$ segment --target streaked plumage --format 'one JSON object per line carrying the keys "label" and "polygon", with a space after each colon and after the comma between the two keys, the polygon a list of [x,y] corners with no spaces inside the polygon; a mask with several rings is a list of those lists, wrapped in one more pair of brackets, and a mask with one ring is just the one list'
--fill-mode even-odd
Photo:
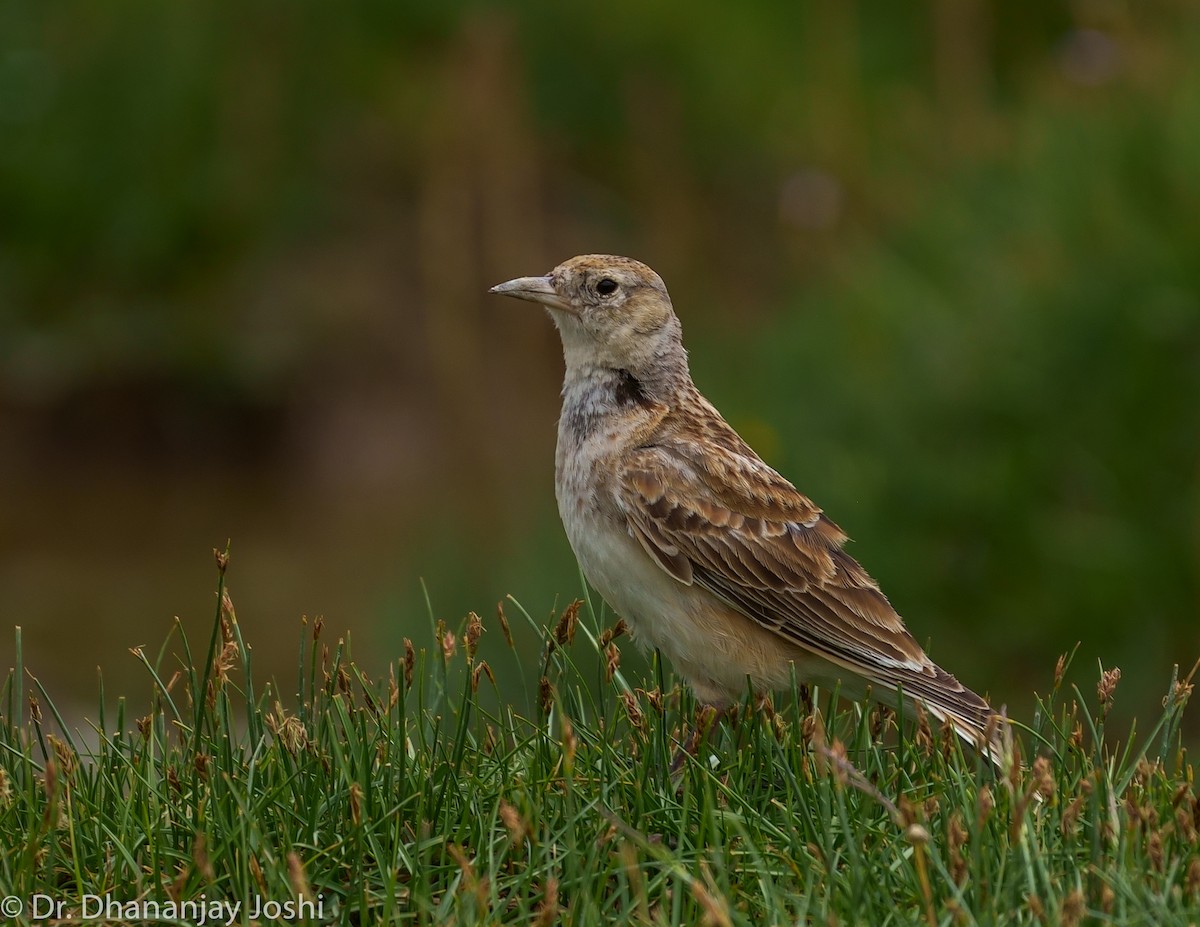
{"label": "streaked plumage", "polygon": [[556,493],[564,527],[586,578],[644,642],[664,652],[704,702],[725,705],[744,690],[747,675],[759,690],[787,687],[793,663],[800,681],[841,684],[843,693],[861,697],[868,683],[876,697],[898,691],[920,700],[937,719],[950,721],[966,741],[979,743],[993,713],[988,704],[929,659],[873,580],[843,548],[847,536],[788,481],[759,458],[693,385],[677,319],[664,285],[654,270],[629,258],[591,254],[568,260],[544,277],[518,278],[491,290],[547,306],[562,336],[566,366],[556,460]]}

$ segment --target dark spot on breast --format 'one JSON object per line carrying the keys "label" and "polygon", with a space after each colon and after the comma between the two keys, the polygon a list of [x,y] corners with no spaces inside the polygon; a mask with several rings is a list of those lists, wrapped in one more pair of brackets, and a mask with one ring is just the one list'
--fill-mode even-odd
{"label": "dark spot on breast", "polygon": [[618,405],[625,407],[633,405],[645,406],[651,403],[644,390],[642,383],[632,374],[627,370],[621,369],[616,371],[617,378],[613,388],[613,396]]}
{"label": "dark spot on breast", "polygon": [[576,405],[565,407],[563,413],[563,422],[566,430],[575,437],[575,441],[582,441],[593,430],[595,414],[581,405]]}

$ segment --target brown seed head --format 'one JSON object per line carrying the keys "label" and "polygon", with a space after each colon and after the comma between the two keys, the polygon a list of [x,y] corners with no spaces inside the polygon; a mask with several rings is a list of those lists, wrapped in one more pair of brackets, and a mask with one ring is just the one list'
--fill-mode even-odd
{"label": "brown seed head", "polygon": [[1086,905],[1084,895],[1081,889],[1076,888],[1067,895],[1062,904],[1061,914],[1063,927],[1074,927],[1081,922],[1086,914]]}
{"label": "brown seed head", "polygon": [[561,727],[561,745],[563,753],[564,767],[568,776],[573,770],[575,757],[578,746],[578,740],[574,732],[570,719],[565,713],[561,713],[560,721]]}
{"label": "brown seed head", "polygon": [[296,897],[312,900],[313,896],[309,882],[302,862],[296,852],[292,851],[287,854],[289,879],[293,891]]}
{"label": "brown seed head", "polygon": [[550,927],[558,922],[560,911],[558,896],[558,880],[551,876],[546,882],[542,901],[540,902],[533,921],[533,927]]}
{"label": "brown seed head", "polygon": [[47,740],[51,745],[61,771],[65,779],[69,780],[73,777],[77,764],[77,757],[74,750],[66,743],[51,733],[47,733]]}
{"label": "brown seed head", "polygon": [[266,716],[265,721],[267,727],[288,752],[295,756],[308,745],[307,729],[298,718],[287,713],[279,702],[276,702],[274,711]]}
{"label": "brown seed head", "polygon": [[479,641],[483,631],[483,626],[480,617],[473,611],[469,613],[466,631],[464,637],[464,642],[468,663],[473,662]]}
{"label": "brown seed head", "polygon": [[404,641],[405,655],[403,676],[406,688],[410,688],[412,684],[415,664],[415,650],[411,639],[405,637]]}
{"label": "brown seed head", "polygon": [[1086,799],[1083,795],[1074,797],[1064,810],[1061,822],[1061,830],[1064,836],[1071,836],[1076,832],[1078,825],[1078,820],[1082,811],[1083,805]]}
{"label": "brown seed head", "polygon": [[554,639],[559,646],[572,645],[575,637],[579,610],[583,603],[582,600],[576,599],[564,609],[557,623],[553,633]]}
{"label": "brown seed head", "polygon": [[1200,901],[1200,856],[1193,856],[1186,873],[1184,887],[1187,894],[1191,897],[1193,901]]}
{"label": "brown seed head", "polygon": [[1119,667],[1115,667],[1109,670],[1103,671],[1097,687],[1097,694],[1103,716],[1106,716],[1111,705],[1114,694],[1121,677],[1121,671]]}
{"label": "brown seed head", "polygon": [[961,812],[956,811],[950,816],[947,826],[947,841],[951,875],[955,883],[960,886],[965,883],[969,870],[965,852],[968,843],[969,837]]}
{"label": "brown seed head", "polygon": [[641,708],[636,698],[631,693],[623,692],[621,696],[628,717],[633,728],[637,730],[644,735],[648,729],[644,713]]}
{"label": "brown seed head", "polygon": [[499,815],[509,834],[510,842],[514,844],[523,843],[531,834],[530,826],[521,815],[515,806],[502,799],[499,805]]}
{"label": "brown seed head", "polygon": [[628,627],[623,619],[619,619],[615,625],[603,631],[600,638],[600,644],[603,648],[627,632]]}
{"label": "brown seed head", "polygon": [[980,789],[977,798],[977,816],[980,828],[990,817],[991,813],[994,808],[994,798],[992,794],[990,786],[985,784]]}
{"label": "brown seed head", "polygon": [[481,675],[486,675],[494,687],[496,683],[494,675],[487,661],[481,660],[475,666],[472,672],[471,680],[472,692],[477,691]]}
{"label": "brown seed head", "polygon": [[933,747],[933,737],[928,715],[926,711],[920,702],[915,702],[914,707],[917,723],[917,732],[915,738],[916,745],[924,757],[928,758],[932,755]]}
{"label": "brown seed head", "polygon": [[456,635],[451,631],[445,630],[440,638],[441,647],[444,660],[448,661],[455,655],[457,647]]}
{"label": "brown seed head", "polygon": [[895,714],[893,710],[882,703],[876,702],[872,709],[870,716],[870,733],[873,741],[878,741],[888,726]]}
{"label": "brown seed head", "polygon": [[1050,760],[1046,757],[1039,756],[1034,762],[1031,774],[1033,789],[1044,798],[1048,799],[1053,796],[1055,787]]}
{"label": "brown seed head", "polygon": [[510,627],[504,611],[502,602],[497,602],[497,618],[507,645],[511,648],[515,648],[514,642]]}
{"label": "brown seed head", "polygon": [[1162,836],[1160,831],[1154,830],[1150,834],[1147,844],[1147,853],[1155,871],[1162,872],[1164,864],[1164,853]]}
{"label": "brown seed head", "polygon": [[606,681],[611,682],[620,665],[620,651],[615,643],[610,641],[604,649],[606,665]]}
{"label": "brown seed head", "polygon": [[260,865],[256,856],[251,855],[249,858],[249,869],[257,887],[261,895],[266,896],[268,892],[267,884]]}

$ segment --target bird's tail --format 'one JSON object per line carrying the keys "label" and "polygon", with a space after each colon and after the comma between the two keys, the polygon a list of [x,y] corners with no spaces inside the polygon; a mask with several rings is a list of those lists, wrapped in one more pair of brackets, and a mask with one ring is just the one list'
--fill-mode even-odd
{"label": "bird's tail", "polygon": [[999,769],[1004,769],[1005,746],[1003,734],[1006,722],[1002,714],[996,712],[986,700],[960,683],[954,676],[934,665],[930,674],[906,674],[898,687],[908,702],[918,702],[941,723],[949,723],[964,742],[984,755]]}

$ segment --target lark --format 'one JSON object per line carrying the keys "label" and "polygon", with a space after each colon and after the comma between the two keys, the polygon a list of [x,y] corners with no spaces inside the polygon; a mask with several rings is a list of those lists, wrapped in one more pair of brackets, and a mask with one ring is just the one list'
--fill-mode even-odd
{"label": "lark", "polygon": [[560,264],[547,275],[512,279],[489,290],[546,306],[560,334],[566,365],[556,451],[556,498],[566,534],[586,579],[630,626],[637,640],[667,656],[701,701],[723,708],[746,691],[747,679],[757,691],[785,689],[792,681],[839,687],[848,697],[915,701],[994,758],[998,747],[993,709],[928,657],[871,576],[843,549],[848,536],[812,502],[758,456],[693,384],[679,323],[663,280],[649,266],[627,257],[584,254]]}

